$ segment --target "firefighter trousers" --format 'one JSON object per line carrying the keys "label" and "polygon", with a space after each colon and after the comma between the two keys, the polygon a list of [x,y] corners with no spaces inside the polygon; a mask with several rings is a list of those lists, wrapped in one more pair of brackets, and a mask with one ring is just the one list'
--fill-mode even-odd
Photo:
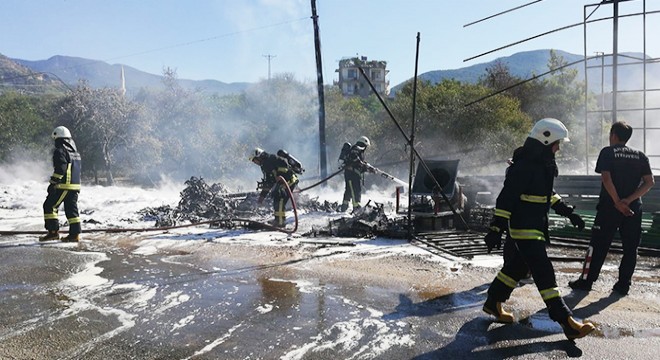
{"label": "firefighter trousers", "polygon": [[78,207],[78,191],[58,189],[51,185],[48,189],[48,194],[43,204],[45,227],[48,231],[59,231],[58,212],[59,207],[63,202],[66,217],[69,225],[69,235],[76,235],[81,233],[81,224]]}
{"label": "firefighter trousers", "polygon": [[573,314],[565,303],[557,287],[554,269],[546,251],[545,241],[537,240],[517,240],[507,237],[504,247],[504,266],[491,284],[488,293],[488,297],[498,302],[504,302],[509,299],[512,292],[517,286],[520,280],[524,278],[530,271],[540,294],[546,304],[551,319],[555,321],[562,321]]}
{"label": "firefighter trousers", "polygon": [[345,188],[341,210],[346,211],[352,199],[352,205],[354,209],[360,207],[361,199],[362,175],[359,173],[353,170],[346,169],[344,172]]}
{"label": "firefighter trousers", "polygon": [[636,266],[638,248],[641,242],[641,237],[642,211],[641,206],[631,209],[636,213],[630,217],[625,216],[612,206],[599,206],[592,230],[589,248],[584,262],[582,278],[592,282],[597,280],[610,248],[613,239],[618,229],[620,235],[623,249],[623,256],[619,268],[619,283],[629,286]]}
{"label": "firefighter trousers", "polygon": [[[283,227],[285,226],[286,216],[286,205],[290,197],[288,193],[284,184],[278,182],[276,190],[274,188],[273,198],[274,220],[276,226]],[[297,181],[288,185],[292,192],[297,185]]]}

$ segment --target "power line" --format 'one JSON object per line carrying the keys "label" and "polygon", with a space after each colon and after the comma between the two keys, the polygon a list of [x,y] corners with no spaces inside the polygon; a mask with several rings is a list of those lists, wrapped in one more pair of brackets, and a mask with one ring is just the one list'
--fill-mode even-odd
{"label": "power line", "polygon": [[144,51],[127,55],[111,58],[104,60],[105,61],[115,60],[159,51],[180,47],[187,46],[198,43],[216,40],[222,38],[229,37],[241,34],[270,28],[293,23],[310,19],[307,17],[303,17],[305,18],[300,18],[272,24],[262,26],[244,30],[240,31],[232,32],[211,37],[167,46]]}
{"label": "power line", "polygon": [[526,4],[518,6],[508,10],[503,11],[499,13],[486,17],[470,23],[463,25],[463,27],[467,27],[492,18],[520,9],[533,4],[536,3],[543,1],[544,0],[537,0]]}

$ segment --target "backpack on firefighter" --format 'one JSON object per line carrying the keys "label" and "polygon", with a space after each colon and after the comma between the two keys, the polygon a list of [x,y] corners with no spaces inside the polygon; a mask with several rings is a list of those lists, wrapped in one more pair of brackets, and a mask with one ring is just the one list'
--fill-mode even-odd
{"label": "backpack on firefighter", "polygon": [[338,161],[340,168],[343,167],[350,153],[352,146],[349,142],[345,142],[342,147],[340,153],[338,160]]}
{"label": "backpack on firefighter", "polygon": [[305,171],[300,161],[288,153],[286,150],[281,149],[277,151],[277,156],[287,161],[287,163],[293,172],[299,175],[303,173]]}

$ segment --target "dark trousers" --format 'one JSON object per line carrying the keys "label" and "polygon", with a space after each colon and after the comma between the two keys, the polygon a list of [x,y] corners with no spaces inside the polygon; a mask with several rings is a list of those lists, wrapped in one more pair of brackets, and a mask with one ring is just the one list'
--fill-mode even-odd
{"label": "dark trousers", "polygon": [[79,193],[78,191],[56,189],[51,185],[48,189],[48,194],[43,204],[45,227],[48,231],[59,231],[58,212],[59,207],[63,202],[66,217],[69,224],[69,235],[76,235],[81,233],[81,227],[77,202]]}
{"label": "dark trousers", "polygon": [[[283,226],[285,225],[286,217],[286,205],[290,197],[288,193],[284,184],[278,182],[276,190],[274,188],[273,199],[273,204],[274,214],[276,225]],[[289,184],[289,188],[293,191],[298,183],[297,181],[292,184]]]}
{"label": "dark trousers", "polygon": [[547,255],[545,241],[533,240],[515,240],[508,237],[504,245],[504,265],[491,285],[488,291],[488,296],[498,302],[504,302],[508,299],[520,280],[525,277],[531,271],[535,283],[548,309],[550,318],[556,321],[562,321],[572,314],[560,295],[557,285],[553,266]]}
{"label": "dark trousers", "polygon": [[352,199],[352,205],[354,209],[360,206],[361,198],[362,177],[360,173],[358,173],[353,170],[346,169],[344,172],[345,184],[345,188],[342,205],[342,211],[346,211]]}
{"label": "dark trousers", "polygon": [[589,248],[586,257],[583,268],[583,279],[590,281],[596,281],[598,277],[608,253],[613,239],[617,230],[619,231],[621,237],[623,249],[623,256],[619,268],[619,282],[629,286],[636,266],[638,248],[641,242],[641,235],[642,211],[641,207],[634,208],[635,215],[628,217],[625,216],[612,206],[599,206],[592,230]]}

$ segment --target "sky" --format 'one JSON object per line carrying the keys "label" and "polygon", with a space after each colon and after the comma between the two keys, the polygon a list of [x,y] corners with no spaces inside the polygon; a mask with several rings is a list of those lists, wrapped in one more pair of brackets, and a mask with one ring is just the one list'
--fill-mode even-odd
{"label": "sky", "polygon": [[[130,66],[157,75],[166,67],[175,69],[179,78],[197,80],[211,79],[226,82],[256,82],[277,74],[292,73],[301,81],[317,82],[311,0],[62,0],[1,0],[0,5],[0,28],[3,34],[0,44],[0,54],[24,60],[44,60],[56,55],[79,57]],[[339,60],[357,55],[387,62],[390,85],[394,86],[414,76],[418,32],[419,46],[418,73],[459,68],[489,61],[523,51],[553,48],[584,55],[584,27],[579,25],[495,51],[500,48],[557,29],[582,22],[586,10],[592,20],[613,15],[612,5],[592,6],[599,1],[565,0],[457,0],[316,0],[320,35],[324,84],[330,84],[336,79]],[[619,51],[643,52],[641,16],[622,17],[619,26]],[[612,53],[612,20],[592,23],[587,28],[587,56],[593,56],[597,52]],[[660,57],[660,13],[646,16],[647,55]],[[660,0],[634,0],[620,3],[620,15],[641,13],[645,4],[647,12],[659,11]],[[476,22],[502,12],[506,13],[482,21]]]}

